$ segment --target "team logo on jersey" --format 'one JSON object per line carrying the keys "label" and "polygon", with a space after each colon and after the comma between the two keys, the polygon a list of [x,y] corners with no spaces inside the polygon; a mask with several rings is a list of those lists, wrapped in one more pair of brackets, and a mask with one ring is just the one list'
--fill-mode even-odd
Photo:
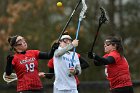
{"label": "team logo on jersey", "polygon": [[63,58],[62,56],[63,60],[65,60],[69,62],[73,62],[76,63],[76,60],[72,60],[72,58],[70,58],[63,56]]}
{"label": "team logo on jersey", "polygon": [[33,56],[32,58],[25,58],[25,59],[20,61],[20,65],[21,64],[29,62],[34,62],[36,60]]}

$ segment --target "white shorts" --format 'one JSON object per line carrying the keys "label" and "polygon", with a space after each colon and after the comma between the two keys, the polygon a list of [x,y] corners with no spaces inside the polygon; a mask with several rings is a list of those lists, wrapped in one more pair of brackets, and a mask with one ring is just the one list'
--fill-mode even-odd
{"label": "white shorts", "polygon": [[69,90],[58,90],[58,89],[54,87],[53,92],[54,93],[78,93],[77,89]]}

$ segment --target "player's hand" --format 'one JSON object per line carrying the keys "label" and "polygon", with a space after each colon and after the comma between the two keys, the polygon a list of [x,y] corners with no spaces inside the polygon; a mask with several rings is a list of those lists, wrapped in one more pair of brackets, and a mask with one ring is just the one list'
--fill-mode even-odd
{"label": "player's hand", "polygon": [[76,71],[75,68],[69,68],[70,75],[75,75]]}
{"label": "player's hand", "polygon": [[78,41],[80,40],[76,40],[76,39],[72,41],[73,46],[76,47],[78,46]]}
{"label": "player's hand", "polygon": [[38,73],[39,77],[45,77],[45,73],[44,72],[40,72]]}
{"label": "player's hand", "polygon": [[58,49],[59,45],[59,43],[55,42],[52,46],[53,51],[54,50]]}
{"label": "player's hand", "polygon": [[95,57],[95,53],[89,52],[88,51],[88,56],[90,59],[94,59]]}

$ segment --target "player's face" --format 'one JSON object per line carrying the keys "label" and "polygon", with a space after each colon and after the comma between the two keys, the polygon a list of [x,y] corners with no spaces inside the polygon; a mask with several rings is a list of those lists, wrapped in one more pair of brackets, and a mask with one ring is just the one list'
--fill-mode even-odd
{"label": "player's face", "polygon": [[111,52],[111,51],[115,50],[115,46],[111,44],[113,43],[109,42],[104,42],[104,52],[107,53]]}
{"label": "player's face", "polygon": [[71,43],[72,43],[72,40],[68,38],[64,38],[66,39],[61,40],[60,45],[62,48],[66,46]]}
{"label": "player's face", "polygon": [[26,50],[27,48],[27,44],[24,38],[22,37],[17,37],[17,40],[15,41],[17,41],[15,45],[15,48],[17,52],[21,52]]}

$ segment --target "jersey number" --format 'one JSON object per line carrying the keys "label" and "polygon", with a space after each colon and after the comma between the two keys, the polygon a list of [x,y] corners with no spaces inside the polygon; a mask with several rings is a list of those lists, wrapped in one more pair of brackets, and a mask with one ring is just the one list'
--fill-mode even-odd
{"label": "jersey number", "polygon": [[33,72],[34,71],[34,67],[35,67],[34,63],[32,63],[24,65],[26,66],[26,71],[29,72]]}

